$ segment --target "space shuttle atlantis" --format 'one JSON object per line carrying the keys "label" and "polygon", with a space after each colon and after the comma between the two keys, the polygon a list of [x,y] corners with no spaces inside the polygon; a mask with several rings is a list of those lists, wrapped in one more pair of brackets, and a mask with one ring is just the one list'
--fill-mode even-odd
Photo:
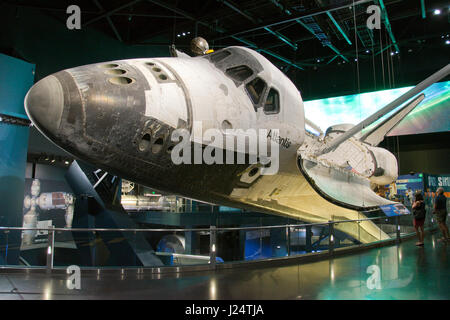
{"label": "space shuttle atlantis", "polygon": [[[394,203],[376,195],[372,186],[389,184],[397,179],[397,161],[393,154],[377,146],[388,132],[424,98],[420,93],[423,89],[449,74],[450,64],[381,110],[355,126],[346,124],[331,126],[324,134],[317,126],[305,118],[302,98],[294,84],[278,69],[259,53],[245,47],[233,46],[208,54],[192,57],[177,51],[173,57],[131,59],[86,65],[57,72],[37,82],[29,91],[25,99],[25,109],[32,122],[46,137],[77,158],[123,178],[158,190],[206,202],[285,216],[312,223],[365,218],[363,212],[384,205]],[[172,155],[181,143],[171,135],[181,129],[189,133],[189,145],[193,152],[207,150],[212,139],[205,133],[212,129],[222,132],[225,138],[239,139],[239,134],[250,129],[267,132],[265,143],[275,144],[279,147],[277,155],[278,169],[274,174],[263,174],[268,165],[267,157],[257,157],[256,163],[174,163]],[[364,243],[389,237],[370,221],[364,221],[357,225],[353,223],[340,223],[335,227]],[[221,151],[237,154],[243,150],[227,145]],[[244,156],[250,157],[250,152],[245,148]],[[314,135],[308,127],[320,132]]]}

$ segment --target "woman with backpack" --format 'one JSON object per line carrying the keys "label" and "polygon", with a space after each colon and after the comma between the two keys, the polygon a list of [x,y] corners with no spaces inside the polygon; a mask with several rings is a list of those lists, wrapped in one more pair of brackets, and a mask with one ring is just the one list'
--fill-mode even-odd
{"label": "woman with backpack", "polygon": [[414,217],[414,227],[419,240],[420,241],[416,243],[416,246],[423,246],[424,244],[424,235],[425,237],[424,229],[424,225],[426,213],[425,205],[423,197],[421,193],[416,193],[414,202],[412,206],[412,209]]}

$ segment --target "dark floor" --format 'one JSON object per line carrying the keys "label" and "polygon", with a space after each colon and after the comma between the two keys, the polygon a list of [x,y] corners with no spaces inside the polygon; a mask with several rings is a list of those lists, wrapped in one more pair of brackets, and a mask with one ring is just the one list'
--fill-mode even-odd
{"label": "dark floor", "polygon": [[194,272],[187,274],[123,276],[85,274],[81,273],[81,290],[70,290],[66,287],[67,275],[50,275],[35,273],[0,273],[0,299],[227,299],[363,299],[450,299],[450,266],[449,261],[450,245],[439,240],[439,233],[427,236],[425,247],[415,247],[415,239],[406,241],[397,246],[374,249],[358,254],[312,263],[279,267],[251,268],[238,268],[213,272]]}

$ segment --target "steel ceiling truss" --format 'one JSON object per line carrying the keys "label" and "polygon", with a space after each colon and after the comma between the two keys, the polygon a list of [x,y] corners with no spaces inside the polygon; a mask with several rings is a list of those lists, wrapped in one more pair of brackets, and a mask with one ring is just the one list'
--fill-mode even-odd
{"label": "steel ceiling truss", "polygon": [[[321,27],[316,18],[325,15],[338,39],[345,39],[348,45],[353,45],[349,32],[354,27],[347,24],[349,18],[344,9],[348,9],[350,5],[355,7],[367,3],[374,3],[380,5],[382,12],[382,19],[390,38],[393,47],[399,52],[398,43],[393,33],[384,0],[369,0],[349,1],[345,4],[340,2],[325,6],[320,5],[316,8],[308,9],[305,14],[300,12],[295,8],[286,6],[286,3],[278,0],[264,0],[278,8],[285,17],[263,20],[250,14],[248,10],[231,2],[233,0],[217,0],[229,8],[252,22],[254,26],[243,29],[230,30],[212,23],[209,18],[211,14],[199,19],[195,15],[178,8],[167,1],[159,0],[137,0],[129,1],[106,12],[99,0],[91,0],[100,11],[83,11],[83,13],[96,14],[96,16],[86,22],[81,26],[86,26],[105,19],[119,42],[123,40],[118,25],[113,23],[111,16],[135,16],[161,18],[177,18],[195,22],[196,28],[200,24],[219,36],[208,41],[215,41],[230,38],[240,42],[258,51],[262,52],[298,69],[303,69],[299,63],[285,57],[280,52],[274,52],[269,49],[286,45],[297,51],[299,42],[315,38],[319,40],[323,45],[330,48],[335,54],[329,62],[334,61],[338,56],[349,62],[345,56],[349,53],[344,53],[335,46],[329,36]],[[173,12],[174,16],[131,12],[123,12],[128,8],[143,2],[159,6]],[[278,39],[279,43],[268,44],[263,47],[245,38],[246,35],[253,34],[257,30],[269,33]],[[373,47],[375,43],[372,31],[359,25],[355,31],[359,40],[364,48]],[[279,31],[292,27],[292,23],[298,23],[313,36],[296,39],[292,39]],[[425,3],[421,0],[418,7],[423,19],[426,17]],[[43,10],[61,11],[63,9],[34,7]],[[33,6],[20,3],[16,6],[31,7]],[[392,47],[389,45],[378,54]]]}

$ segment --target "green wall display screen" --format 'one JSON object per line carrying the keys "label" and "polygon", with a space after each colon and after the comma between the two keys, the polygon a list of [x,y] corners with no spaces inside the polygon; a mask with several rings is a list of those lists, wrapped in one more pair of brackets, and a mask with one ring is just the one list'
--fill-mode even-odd
{"label": "green wall display screen", "polygon": [[[308,101],[304,102],[305,110],[305,117],[315,123],[325,132],[328,126],[345,123],[356,124],[394,100],[413,87],[406,87],[395,89],[378,91],[374,92],[330,98]],[[393,136],[450,131],[450,81],[445,82],[435,83],[424,91],[425,99],[402,120],[388,135]]]}

